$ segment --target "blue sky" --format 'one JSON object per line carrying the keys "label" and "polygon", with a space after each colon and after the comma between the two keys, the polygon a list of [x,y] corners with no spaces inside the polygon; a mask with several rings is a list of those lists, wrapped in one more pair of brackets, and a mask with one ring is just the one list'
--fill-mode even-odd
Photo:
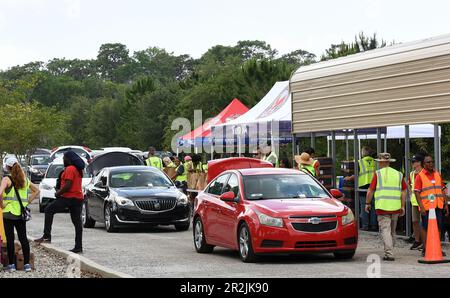
{"label": "blue sky", "polygon": [[328,0],[324,1],[282,0],[275,1],[261,0],[183,0],[161,1],[145,0],[0,0],[0,69],[37,60],[46,61],[52,58],[94,58],[101,44],[109,42],[120,42],[126,44],[131,52],[153,46],[159,46],[177,54],[188,54],[197,57],[216,44],[233,45],[239,40],[256,39],[267,41],[282,54],[301,48],[319,55],[331,44],[342,40],[351,41],[356,33],[362,30],[368,33],[375,32],[388,41],[405,42],[450,33],[450,1],[438,0],[419,1],[385,0]]}

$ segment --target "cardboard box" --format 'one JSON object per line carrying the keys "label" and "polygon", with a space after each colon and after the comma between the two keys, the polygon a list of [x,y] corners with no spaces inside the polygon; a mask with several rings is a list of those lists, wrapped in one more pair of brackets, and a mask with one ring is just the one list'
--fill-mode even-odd
{"label": "cardboard box", "polygon": [[[16,255],[16,269],[19,270],[24,270],[24,259],[23,252],[20,250]],[[35,270],[35,257],[33,253],[30,253],[30,264],[33,270]]]}

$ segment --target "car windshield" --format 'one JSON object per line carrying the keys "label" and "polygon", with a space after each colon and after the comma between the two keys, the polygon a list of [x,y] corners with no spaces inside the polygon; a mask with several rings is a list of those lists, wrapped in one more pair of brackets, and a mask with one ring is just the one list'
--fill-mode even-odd
{"label": "car windshield", "polygon": [[49,164],[51,160],[50,156],[33,156],[31,159],[31,165],[36,166],[44,165],[44,166]]}
{"label": "car windshield", "polygon": [[[57,179],[62,171],[64,170],[64,165],[62,164],[53,164],[49,166],[49,167],[46,174],[46,178],[55,179]],[[89,174],[85,171],[83,171],[83,178],[90,178]]]}
{"label": "car windshield", "polygon": [[329,194],[312,178],[308,175],[293,174],[283,175],[277,174],[279,175],[266,175],[244,176],[244,188],[246,199],[251,200],[280,199],[295,199],[318,198],[330,198]]}
{"label": "car windshield", "polygon": [[173,186],[172,182],[164,175],[160,173],[148,171],[125,171],[121,172],[115,172],[111,174],[110,186],[113,188],[149,188],[147,187],[156,188],[167,188]]}

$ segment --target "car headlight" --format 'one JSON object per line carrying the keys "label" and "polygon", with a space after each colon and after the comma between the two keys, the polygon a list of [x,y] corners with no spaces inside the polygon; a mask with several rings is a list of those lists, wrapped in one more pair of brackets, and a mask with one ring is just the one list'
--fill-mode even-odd
{"label": "car headlight", "polygon": [[344,226],[352,223],[355,221],[355,218],[353,213],[352,210],[348,209],[348,213],[342,217],[342,223]]}
{"label": "car headlight", "polygon": [[30,168],[30,172],[32,172],[34,174],[40,174],[40,171],[39,170],[34,168]]}
{"label": "car headlight", "polygon": [[283,224],[283,220],[280,218],[276,218],[272,217],[260,212],[255,210],[255,212],[257,215],[260,222],[260,224],[267,226],[276,227],[280,227],[281,229],[284,225]]}
{"label": "car headlight", "polygon": [[177,200],[178,204],[183,205],[187,205],[188,203],[188,198],[185,194],[181,194],[178,198]]}
{"label": "car headlight", "polygon": [[115,199],[115,201],[118,205],[122,207],[127,206],[134,206],[134,202],[129,199],[123,197],[117,196]]}
{"label": "car headlight", "polygon": [[44,190],[50,191],[54,189],[53,187],[44,183],[42,183],[41,182],[40,187]]}

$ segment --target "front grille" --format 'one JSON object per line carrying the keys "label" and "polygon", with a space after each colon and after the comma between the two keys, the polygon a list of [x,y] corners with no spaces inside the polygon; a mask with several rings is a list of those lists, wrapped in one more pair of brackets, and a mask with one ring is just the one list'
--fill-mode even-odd
{"label": "front grille", "polygon": [[283,241],[273,240],[263,240],[261,246],[261,247],[266,248],[278,248],[283,246]]}
{"label": "front grille", "polygon": [[135,201],[136,206],[140,209],[145,211],[158,212],[166,211],[175,208],[177,201],[175,198],[160,198],[162,199],[157,199],[141,200]]}
{"label": "front grille", "polygon": [[318,216],[314,215],[310,215],[306,216],[291,216],[288,218],[293,219],[302,219],[319,218],[324,219],[331,218],[335,218],[338,216],[336,215],[316,215]]}
{"label": "front grille", "polygon": [[297,242],[295,248],[330,248],[338,246],[336,241],[308,241],[306,242]]}
{"label": "front grille", "polygon": [[337,226],[337,221],[333,221],[329,222],[322,222],[318,224],[304,223],[292,223],[293,228],[298,231],[304,232],[315,233],[325,232],[333,230],[335,230]]}

